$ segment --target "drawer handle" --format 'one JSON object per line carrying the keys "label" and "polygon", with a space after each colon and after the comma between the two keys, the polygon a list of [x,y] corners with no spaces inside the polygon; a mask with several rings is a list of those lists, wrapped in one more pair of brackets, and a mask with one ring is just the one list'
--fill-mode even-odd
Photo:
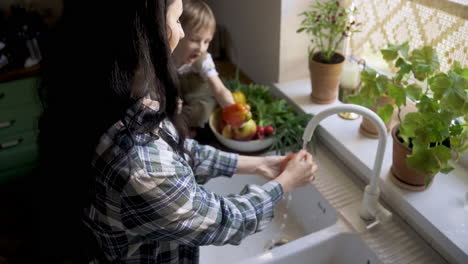
{"label": "drawer handle", "polygon": [[15,120],[10,120],[12,121],[1,122],[0,125],[0,129],[11,127],[15,122]]}
{"label": "drawer handle", "polygon": [[0,144],[0,150],[2,150],[14,147],[20,144],[23,140],[24,139],[20,138],[12,141],[5,142]]}
{"label": "drawer handle", "polygon": [[3,92],[1,93],[0,94],[0,99],[3,99],[5,97],[5,93]]}

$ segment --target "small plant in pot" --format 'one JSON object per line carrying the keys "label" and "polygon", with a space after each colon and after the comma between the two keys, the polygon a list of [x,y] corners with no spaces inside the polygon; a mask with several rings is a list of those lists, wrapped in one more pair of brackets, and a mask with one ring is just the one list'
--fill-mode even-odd
{"label": "small plant in pot", "polygon": [[398,72],[384,85],[391,86],[399,112],[398,117],[400,118],[401,108],[404,104],[405,96],[416,102],[416,110],[405,115],[398,125],[392,130],[393,148],[392,179],[398,185],[410,190],[425,190],[432,182],[435,175],[440,172],[447,173],[453,170],[452,162],[457,160],[463,153],[468,151],[468,68],[464,68],[457,62],[453,63],[452,69],[445,73],[439,71],[439,63],[436,52],[432,47],[428,46],[408,52],[407,44],[392,45],[381,51],[387,61],[393,62]]}
{"label": "small plant in pot", "polygon": [[338,87],[345,57],[337,51],[345,38],[358,31],[360,24],[349,20],[356,12],[356,8],[348,9],[342,6],[339,1],[325,0],[327,1],[319,1],[313,4],[310,11],[305,11],[300,14],[303,18],[301,26],[297,31],[297,33],[305,32],[309,37],[311,42],[308,52],[309,69],[311,78],[312,90],[311,98],[313,102],[321,104],[328,104],[333,102],[337,99],[338,91]]}
{"label": "small plant in pot", "polygon": [[[389,78],[385,75],[381,75],[369,68],[365,68],[360,75],[362,86],[357,94],[347,96],[350,103],[361,105],[370,109],[377,113],[385,124],[388,132],[391,130],[393,120],[397,112],[397,108],[406,105],[406,99],[409,98],[413,100],[417,100],[422,91],[421,87],[417,85],[407,85],[405,88],[404,79],[408,73],[401,69],[394,78]],[[392,62],[398,57],[408,58],[409,46],[406,42],[400,45],[394,45],[390,44],[388,48],[380,50],[383,56],[387,61]],[[367,118],[363,118],[360,128],[361,133],[372,138],[378,138],[378,130]],[[402,62],[403,58],[395,61],[395,68],[403,67]],[[392,56],[388,55],[391,50]]]}
{"label": "small plant in pot", "polygon": [[[392,171],[397,183],[402,183],[411,189],[422,190],[426,189],[432,181],[435,174],[439,172],[447,173],[453,170],[452,161],[456,161],[463,153],[468,151],[468,68],[462,68],[459,63],[455,62],[451,70],[446,73],[439,73],[435,74],[420,72],[418,79],[426,81],[427,89],[420,97],[416,106],[418,111],[407,114],[401,122],[400,126],[393,131],[394,142],[398,144],[394,148]],[[407,156],[405,166],[401,166],[398,162],[401,157],[397,155],[407,149],[411,149],[411,154]],[[426,55],[434,51],[430,48],[426,48]],[[428,94],[429,89],[433,94]],[[412,171],[418,172],[413,174]]]}

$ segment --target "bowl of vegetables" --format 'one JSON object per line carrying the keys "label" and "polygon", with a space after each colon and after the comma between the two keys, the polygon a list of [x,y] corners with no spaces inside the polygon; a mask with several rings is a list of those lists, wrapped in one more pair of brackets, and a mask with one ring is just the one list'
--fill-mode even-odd
{"label": "bowl of vegetables", "polygon": [[[248,84],[242,84],[237,77],[235,80],[223,80],[224,84],[232,93],[235,102],[248,107],[251,114],[250,123],[255,122],[256,129],[255,133],[241,139],[237,139],[233,135],[229,135],[229,129],[225,128],[226,124],[221,116],[224,109],[218,109],[213,112],[209,121],[209,126],[220,143],[232,149],[245,152],[252,152],[267,149],[273,151],[277,154],[285,155],[288,152],[298,152],[302,147],[302,137],[305,127],[313,115],[296,112],[285,100],[271,95],[269,86],[254,83]],[[225,130],[223,137],[223,128]]]}
{"label": "bowl of vegetables", "polygon": [[269,134],[265,136],[265,129],[257,125],[254,119],[250,119],[241,126],[239,127],[233,127],[225,122],[222,117],[222,109],[218,107],[211,115],[209,121],[209,126],[218,141],[223,145],[231,149],[242,152],[257,152],[268,148],[273,144],[274,140],[273,131],[268,129]]}

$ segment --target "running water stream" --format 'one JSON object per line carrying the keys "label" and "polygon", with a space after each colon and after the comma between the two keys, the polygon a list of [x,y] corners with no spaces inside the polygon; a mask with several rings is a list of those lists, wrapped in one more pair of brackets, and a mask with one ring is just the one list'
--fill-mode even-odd
{"label": "running water stream", "polygon": [[290,192],[287,196],[283,198],[284,204],[285,202],[284,209],[285,210],[278,210],[274,213],[280,213],[279,217],[283,217],[279,220],[280,222],[279,231],[272,240],[268,241],[265,248],[265,251],[268,251],[274,248],[285,244],[296,238],[289,237],[285,234],[290,232],[285,232],[286,227],[288,223],[288,211],[290,203],[292,199],[292,195]]}

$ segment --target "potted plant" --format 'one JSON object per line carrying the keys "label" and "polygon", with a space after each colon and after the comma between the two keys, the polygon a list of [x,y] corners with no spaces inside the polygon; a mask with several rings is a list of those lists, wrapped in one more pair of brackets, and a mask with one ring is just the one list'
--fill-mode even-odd
{"label": "potted plant", "polygon": [[[461,155],[468,150],[468,68],[462,68],[459,62],[455,62],[450,70],[446,73],[440,72],[438,58],[434,49],[428,46],[410,51],[408,43],[404,43],[400,45],[390,45],[381,51],[384,59],[392,65],[396,73],[392,78],[382,75],[378,75],[374,70],[366,69],[360,74],[363,87],[358,94],[349,96],[349,101],[375,110],[382,119],[388,125],[395,113],[401,123],[392,129],[393,147],[392,179],[398,185],[411,190],[425,190],[429,185],[437,172],[447,173],[453,169],[450,162],[458,160]],[[406,106],[407,98],[416,103],[415,110],[402,117],[401,113],[402,107]],[[381,98],[388,98],[387,102],[379,105],[379,100],[385,101]]]}
{"label": "potted plant", "polygon": [[[418,98],[422,91],[421,87],[417,85],[410,85],[405,89],[403,82],[406,73],[400,70],[394,78],[389,78],[385,75],[377,74],[377,72],[369,68],[365,68],[360,75],[362,85],[360,91],[356,94],[348,96],[348,102],[364,106],[376,112],[385,124],[389,133],[392,127],[392,122],[396,114],[396,109],[406,104],[407,97],[413,100]],[[400,45],[388,45],[388,48],[380,50],[384,59],[391,63],[398,57],[407,58],[409,50],[408,41]],[[360,127],[361,133],[372,138],[378,138],[378,130],[367,118],[363,118]],[[397,59],[394,66],[396,68],[401,66],[403,59]]]}
{"label": "potted plant", "polygon": [[408,52],[408,45],[392,45],[381,51],[386,61],[393,62],[398,72],[391,79],[387,78],[385,83],[378,86],[392,87],[389,90],[394,98],[399,111],[398,117],[400,118],[401,108],[405,103],[407,97],[416,102],[416,109],[400,119],[400,124],[392,129],[393,146],[392,179],[398,185],[411,190],[425,190],[433,180],[434,175],[440,172],[447,173],[453,169],[451,163],[458,160],[460,156],[468,150],[468,68],[463,68],[459,62],[454,62],[452,68],[446,73],[440,72],[438,58],[434,49],[428,46]]}
{"label": "potted plant", "polygon": [[338,91],[338,87],[345,57],[337,51],[345,38],[358,31],[357,29],[361,24],[354,21],[350,21],[350,17],[356,13],[356,8],[347,9],[341,5],[339,1],[326,0],[321,2],[319,1],[313,4],[310,11],[305,11],[300,14],[303,18],[301,25],[297,33],[305,32],[310,38],[311,46],[308,51],[308,59],[312,88],[312,92],[311,97],[313,102],[321,104],[327,104],[331,103],[337,99]]}
{"label": "potted plant", "polygon": [[[446,73],[436,73],[438,69],[425,64],[429,67],[415,67],[411,65],[421,65],[419,59],[428,62],[432,57],[432,64],[438,66],[437,57],[433,49],[429,47],[424,47],[422,52],[410,58],[411,71],[415,78],[426,83],[426,92],[421,95],[416,106],[418,111],[407,114],[401,122],[400,126],[395,128],[392,134],[394,141],[393,160],[392,171],[396,181],[412,189],[425,190],[437,172],[448,173],[453,169],[451,161],[457,161],[463,152],[468,152],[468,68],[462,68],[458,62],[454,63],[452,69]],[[406,159],[398,154],[411,150]],[[399,164],[400,159],[406,161],[403,165]]]}

